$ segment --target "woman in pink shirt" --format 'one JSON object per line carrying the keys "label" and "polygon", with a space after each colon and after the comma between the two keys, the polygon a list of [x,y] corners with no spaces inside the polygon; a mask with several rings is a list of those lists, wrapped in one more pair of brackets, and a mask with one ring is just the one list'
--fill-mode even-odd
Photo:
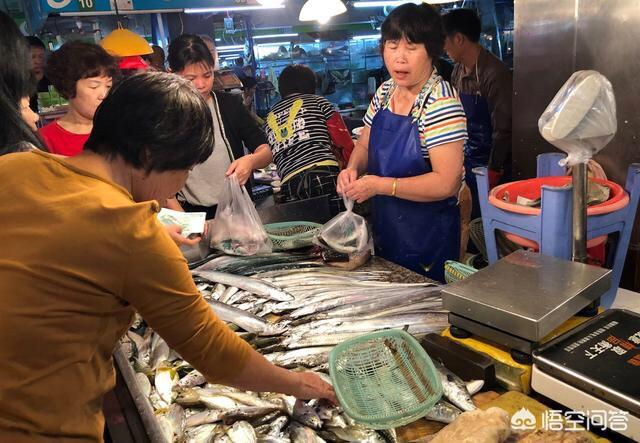
{"label": "woman in pink shirt", "polygon": [[46,75],[59,93],[69,101],[69,110],[64,116],[40,129],[39,134],[51,153],[73,156],[81,152],[93,126],[93,117],[97,108],[108,93],[112,86],[112,80],[118,71],[116,59],[110,55],[101,47],[94,44],[77,41],[73,41],[64,44],[60,49],[51,54],[46,67]]}

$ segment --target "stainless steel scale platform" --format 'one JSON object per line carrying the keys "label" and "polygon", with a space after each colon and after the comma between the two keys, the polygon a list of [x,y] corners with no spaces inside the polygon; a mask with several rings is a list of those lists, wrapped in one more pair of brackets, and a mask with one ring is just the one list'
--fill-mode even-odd
{"label": "stainless steel scale platform", "polygon": [[521,250],[513,253],[492,265],[477,272],[465,279],[443,287],[442,292],[444,307],[450,311],[449,318],[453,334],[462,338],[474,334],[510,348],[516,361],[529,362],[530,355],[548,334],[584,308],[599,298],[611,285],[611,270]]}

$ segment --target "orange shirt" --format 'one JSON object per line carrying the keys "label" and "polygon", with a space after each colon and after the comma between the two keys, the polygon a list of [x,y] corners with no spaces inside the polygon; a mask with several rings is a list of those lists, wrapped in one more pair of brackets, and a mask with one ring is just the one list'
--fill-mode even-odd
{"label": "orange shirt", "polygon": [[135,308],[169,345],[212,381],[226,382],[241,370],[249,357],[250,347],[216,318],[195,287],[183,257],[157,220],[158,203],[152,202],[136,203],[125,189],[111,182],[76,168],[49,154],[35,151],[0,156],[0,307],[0,441],[49,441],[52,437],[77,441],[101,441],[104,423],[101,411],[103,394],[114,387],[115,378],[111,355],[119,339],[126,330]]}

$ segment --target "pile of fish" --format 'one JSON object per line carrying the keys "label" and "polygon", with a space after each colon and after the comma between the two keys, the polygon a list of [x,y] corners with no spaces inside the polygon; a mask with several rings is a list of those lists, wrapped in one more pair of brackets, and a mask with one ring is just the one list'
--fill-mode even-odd
{"label": "pile of fish", "polygon": [[[193,270],[194,280],[211,309],[240,336],[276,365],[295,370],[313,370],[328,378],[328,355],[333,346],[347,339],[370,332],[392,328],[404,329],[415,336],[441,331],[448,325],[447,313],[443,310],[438,286],[427,283],[388,283],[389,271],[344,271],[310,263],[310,257],[281,254],[267,259],[263,257],[220,257]],[[224,386],[207,384],[203,376],[171,350],[161,337],[145,326],[143,322],[137,322],[125,337],[121,345],[136,372],[136,378],[155,411],[167,441],[208,442],[216,441],[285,443],[293,442],[349,441],[372,442],[396,441],[394,433],[372,431],[356,424],[338,408],[319,401],[304,402],[279,394],[259,394],[240,391]],[[440,366],[446,398],[452,403],[441,402],[431,412],[429,418],[445,422],[453,421],[464,410],[475,409],[465,383]]]}

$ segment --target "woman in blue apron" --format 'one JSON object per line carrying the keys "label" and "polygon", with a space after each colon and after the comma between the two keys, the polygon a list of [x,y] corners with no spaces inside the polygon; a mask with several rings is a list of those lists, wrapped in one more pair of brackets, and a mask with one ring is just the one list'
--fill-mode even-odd
{"label": "woman in blue apron", "polygon": [[346,169],[342,171],[338,179],[338,191],[359,203],[373,197],[373,235],[377,255],[436,280],[444,281],[444,261],[457,258],[459,254],[460,222],[456,196],[462,184],[463,172],[463,145],[467,135],[464,111],[454,89],[439,76],[432,63],[433,58],[442,53],[444,41],[440,15],[431,5],[405,4],[394,9],[382,25],[381,44],[385,65],[392,77],[378,89],[364,120],[365,125]]}

